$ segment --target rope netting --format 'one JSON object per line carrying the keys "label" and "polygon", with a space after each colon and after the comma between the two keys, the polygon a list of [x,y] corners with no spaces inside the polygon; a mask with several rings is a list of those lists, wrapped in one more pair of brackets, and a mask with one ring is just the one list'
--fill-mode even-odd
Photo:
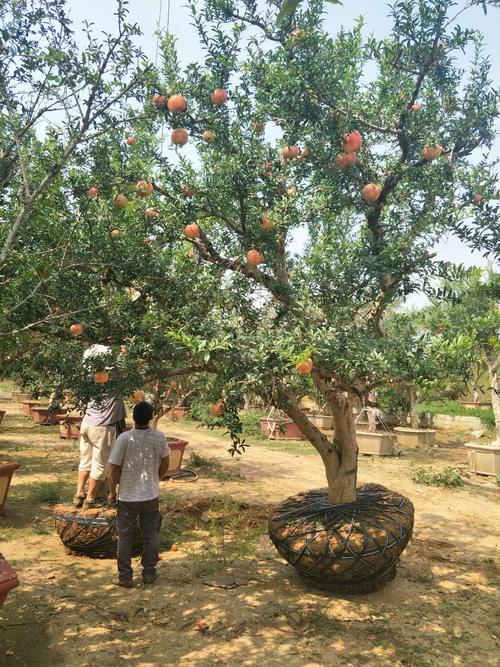
{"label": "rope netting", "polygon": [[[70,505],[62,504],[54,507],[54,520],[55,528],[65,547],[73,553],[96,558],[116,558],[117,539],[116,518],[116,508],[98,508],[90,510],[79,510]],[[137,522],[134,531],[133,555],[139,555],[142,551],[142,539],[138,522]]]}
{"label": "rope netting", "polygon": [[326,490],[313,490],[288,498],[276,508],[269,521],[269,534],[279,553],[311,584],[317,587],[342,592],[362,592],[372,590],[394,577],[397,560],[411,537],[414,519],[414,507],[406,497],[375,484],[366,484],[357,490],[356,502],[338,505],[331,505]]}

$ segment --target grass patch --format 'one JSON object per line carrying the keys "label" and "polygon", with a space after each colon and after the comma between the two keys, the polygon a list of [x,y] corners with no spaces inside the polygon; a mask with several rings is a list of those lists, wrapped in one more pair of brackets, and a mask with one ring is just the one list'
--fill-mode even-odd
{"label": "grass patch", "polygon": [[458,469],[447,466],[441,471],[436,471],[432,468],[428,468],[418,467],[412,471],[411,478],[415,483],[431,486],[451,488],[459,487],[464,485],[464,482]]}
{"label": "grass patch", "polygon": [[203,473],[208,477],[214,478],[220,481],[241,481],[245,479],[239,472],[229,470],[222,465],[217,459],[204,457],[197,453],[192,451],[190,454],[189,465],[194,468]]}
{"label": "grass patch", "polygon": [[478,417],[484,425],[490,428],[494,428],[494,417],[492,408],[485,409],[471,408],[464,408],[459,401],[446,400],[448,401],[440,401],[424,403],[420,404],[419,409],[419,414],[424,414],[427,412],[434,414],[443,414],[457,416],[471,416]]}
{"label": "grass patch", "polygon": [[70,488],[66,482],[61,479],[54,481],[33,482],[32,484],[21,484],[13,485],[9,492],[9,501],[19,504],[38,504],[47,503],[52,504],[67,501],[71,494]]}

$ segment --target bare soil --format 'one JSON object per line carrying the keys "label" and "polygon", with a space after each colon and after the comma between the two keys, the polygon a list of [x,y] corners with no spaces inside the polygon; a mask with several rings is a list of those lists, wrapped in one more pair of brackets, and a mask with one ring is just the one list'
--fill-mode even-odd
{"label": "bare soil", "polygon": [[[277,553],[266,535],[266,515],[272,504],[303,489],[325,486],[321,462],[307,443],[271,443],[254,440],[244,456],[233,459],[227,454],[228,441],[221,433],[199,429],[193,423],[160,421],[161,429],[189,440],[190,450],[210,461],[200,466],[197,483],[162,482],[163,525],[160,576],[153,586],[138,585],[130,591],[114,586],[115,562],[68,555],[53,528],[52,505],[71,499],[78,458],[78,444],[59,440],[55,427],[38,426],[20,414],[20,406],[5,401],[0,408],[9,411],[0,429],[0,459],[15,459],[23,465],[15,474],[4,517],[0,517],[0,550],[17,570],[22,584],[10,593],[0,615],[0,665],[30,666],[180,666],[245,665],[301,667],[326,666],[500,665],[499,563],[500,509],[498,488],[494,481],[470,475],[460,489],[426,487],[410,481],[414,466],[457,467],[466,471],[465,434],[441,432],[438,449],[404,451],[400,458],[360,458],[360,483],[376,481],[407,495],[416,506],[415,536],[401,558],[396,579],[376,594],[346,598],[306,588]],[[197,630],[198,620],[205,619],[207,630]]]}

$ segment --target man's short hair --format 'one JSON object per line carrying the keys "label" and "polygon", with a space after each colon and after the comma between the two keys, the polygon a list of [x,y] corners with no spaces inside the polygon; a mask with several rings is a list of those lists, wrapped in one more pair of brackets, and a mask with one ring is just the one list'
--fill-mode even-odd
{"label": "man's short hair", "polygon": [[148,424],[152,420],[154,413],[153,408],[151,404],[145,401],[140,401],[134,406],[133,413],[133,419],[135,423],[142,426]]}

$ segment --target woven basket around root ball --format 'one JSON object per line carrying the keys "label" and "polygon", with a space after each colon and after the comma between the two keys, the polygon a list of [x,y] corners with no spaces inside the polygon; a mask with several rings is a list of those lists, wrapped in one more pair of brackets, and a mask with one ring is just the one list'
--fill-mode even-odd
{"label": "woven basket around root ball", "polygon": [[301,578],[308,584],[314,587],[340,593],[364,593],[373,591],[394,578],[398,559],[412,535],[414,519],[414,506],[407,498],[380,485],[367,484],[357,489],[357,498],[355,502],[339,505],[331,505],[326,489],[313,490],[288,498],[275,508],[269,520],[269,535],[280,554],[294,567]]}
{"label": "woven basket around root ball", "polygon": [[[116,508],[110,507],[102,507],[85,510],[81,509],[76,509],[70,504],[59,504],[54,509],[54,516],[55,528],[66,548],[72,553],[97,558],[115,558],[117,546]],[[134,532],[133,555],[139,555],[142,551],[142,536],[137,522]]]}

